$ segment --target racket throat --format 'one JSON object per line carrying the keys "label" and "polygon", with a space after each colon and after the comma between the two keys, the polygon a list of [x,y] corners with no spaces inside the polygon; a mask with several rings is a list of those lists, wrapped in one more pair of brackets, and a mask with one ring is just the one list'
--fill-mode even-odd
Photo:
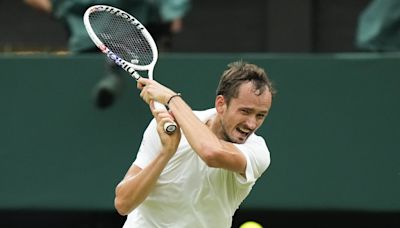
{"label": "racket throat", "polygon": [[114,63],[122,68],[126,71],[133,77],[137,80],[140,78],[140,75],[136,72],[134,68],[133,68],[125,61],[110,50],[107,47],[103,52],[105,51],[109,59],[110,58],[113,62],[114,60]]}

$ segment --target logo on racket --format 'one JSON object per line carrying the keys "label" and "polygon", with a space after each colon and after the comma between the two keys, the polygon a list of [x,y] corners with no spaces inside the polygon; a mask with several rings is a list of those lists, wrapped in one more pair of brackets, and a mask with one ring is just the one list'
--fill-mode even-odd
{"label": "logo on racket", "polygon": [[[103,45],[99,47],[101,51],[107,55],[110,59],[114,61],[115,64],[121,67],[132,75],[136,72],[130,65],[129,67],[129,63],[128,63],[121,58],[110,50],[104,45]],[[137,62],[140,62],[137,60],[136,58]],[[133,61],[132,59],[131,61]]]}
{"label": "logo on racket", "polygon": [[123,11],[109,6],[99,6],[94,9],[97,11],[106,11],[110,13],[110,14],[114,14],[117,16],[121,17],[137,27],[137,29],[142,30],[144,29],[144,27],[137,19]]}

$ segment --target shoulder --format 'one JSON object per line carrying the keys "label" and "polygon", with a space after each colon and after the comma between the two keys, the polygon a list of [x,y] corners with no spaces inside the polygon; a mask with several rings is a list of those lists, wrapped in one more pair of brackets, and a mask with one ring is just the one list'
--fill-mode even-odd
{"label": "shoulder", "polygon": [[263,137],[253,134],[249,138],[244,144],[233,144],[245,155],[247,162],[247,168],[251,168],[253,171],[254,177],[257,178],[269,167],[271,161],[270,157],[270,153],[266,142]]}
{"label": "shoulder", "polygon": [[208,122],[206,121],[210,119],[216,114],[216,110],[215,108],[212,108],[208,109],[199,111],[193,110],[193,113],[203,122]]}

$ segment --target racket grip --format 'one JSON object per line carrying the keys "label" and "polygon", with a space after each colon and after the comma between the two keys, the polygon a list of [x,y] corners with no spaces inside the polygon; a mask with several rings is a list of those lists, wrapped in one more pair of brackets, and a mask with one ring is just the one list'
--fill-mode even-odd
{"label": "racket grip", "polygon": [[[165,123],[163,127],[164,127],[164,131],[168,134],[170,134],[174,133],[177,127],[176,123],[174,122],[168,122],[166,123]],[[162,104],[156,101],[154,101],[154,106],[156,110],[166,110],[166,107]]]}

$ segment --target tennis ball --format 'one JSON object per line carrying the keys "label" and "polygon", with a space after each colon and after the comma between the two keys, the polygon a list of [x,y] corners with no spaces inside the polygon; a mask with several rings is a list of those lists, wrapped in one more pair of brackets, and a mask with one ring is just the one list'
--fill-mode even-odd
{"label": "tennis ball", "polygon": [[262,225],[259,224],[259,223],[252,221],[248,221],[244,223],[239,227],[242,228],[263,228]]}

